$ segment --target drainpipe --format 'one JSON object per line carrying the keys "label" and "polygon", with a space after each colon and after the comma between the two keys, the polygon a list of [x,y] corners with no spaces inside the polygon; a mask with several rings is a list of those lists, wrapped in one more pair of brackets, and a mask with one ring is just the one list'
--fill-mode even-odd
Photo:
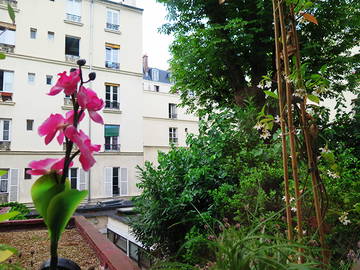
{"label": "drainpipe", "polygon": [[[89,47],[89,58],[88,56],[89,64],[89,72],[92,72],[93,68],[93,51],[94,31],[94,0],[91,0],[90,3],[90,24]],[[91,200],[91,180],[90,182],[91,176],[91,169],[89,169],[88,174],[88,204]],[[89,117],[88,124],[89,128],[88,129],[89,138],[91,139],[91,120]],[[92,80],[90,83],[90,87],[92,88]]]}

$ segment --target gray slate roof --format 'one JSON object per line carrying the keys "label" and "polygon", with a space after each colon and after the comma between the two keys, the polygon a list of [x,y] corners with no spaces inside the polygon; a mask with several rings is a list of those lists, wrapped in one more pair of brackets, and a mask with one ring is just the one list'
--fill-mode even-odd
{"label": "gray slate roof", "polygon": [[164,83],[171,84],[170,78],[170,74],[171,75],[169,71],[167,71],[155,68],[149,68],[148,71],[143,74],[143,79],[152,81],[157,82],[152,77],[153,72],[151,71],[155,69],[159,71],[159,78],[158,82]]}

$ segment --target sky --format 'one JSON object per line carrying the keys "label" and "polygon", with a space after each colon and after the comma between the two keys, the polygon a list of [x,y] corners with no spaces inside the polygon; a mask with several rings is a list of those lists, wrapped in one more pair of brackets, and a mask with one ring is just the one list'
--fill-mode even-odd
{"label": "sky", "polygon": [[149,67],[155,67],[166,70],[169,68],[168,60],[170,59],[170,55],[168,50],[173,38],[170,36],[158,33],[158,28],[166,22],[165,18],[167,14],[166,8],[162,4],[156,3],[156,0],[137,0],[137,6],[144,9],[143,16],[143,54],[148,54]]}

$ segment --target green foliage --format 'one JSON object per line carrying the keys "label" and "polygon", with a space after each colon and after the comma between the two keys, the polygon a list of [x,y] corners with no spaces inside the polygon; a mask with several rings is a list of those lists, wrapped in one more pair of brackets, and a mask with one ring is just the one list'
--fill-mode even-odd
{"label": "green foliage", "polygon": [[[136,236],[147,248],[155,248],[154,253],[159,256],[177,255],[185,261],[194,263],[195,254],[206,252],[201,246],[207,237],[222,230],[219,221],[226,217],[231,222],[235,222],[245,216],[243,211],[254,209],[272,210],[277,204],[264,202],[265,198],[272,198],[276,195],[281,196],[275,191],[280,188],[281,178],[281,169],[274,165],[280,160],[280,147],[272,149],[260,140],[257,131],[253,128],[256,116],[255,110],[252,106],[244,109],[225,110],[217,114],[210,115],[206,122],[202,121],[200,125],[200,132],[199,136],[189,135],[187,142],[190,148],[173,148],[167,153],[159,153],[157,167],[147,162],[144,168],[139,168],[141,182],[138,186],[143,190],[142,194],[135,199],[136,210],[139,214],[132,220],[131,225]],[[183,246],[187,239],[194,241]]]}
{"label": "green foliage", "polygon": [[16,212],[12,212],[1,214],[0,215],[0,222],[3,222],[8,220],[14,217],[20,213],[18,212],[14,211]]}
{"label": "green foliage", "polygon": [[70,188],[70,184],[68,178],[64,184],[58,184],[58,175],[54,173],[53,174],[45,175],[37,179],[33,185],[31,191],[32,199],[37,210],[44,219],[44,221],[48,228],[52,242],[57,242],[60,238],[60,237],[72,215],[80,203],[87,195],[87,191],[79,191]]}
{"label": "green foliage", "polygon": [[0,53],[0,60],[2,60],[6,58],[6,55],[4,53]]}
{"label": "green foliage", "polygon": [[9,2],[7,6],[8,14],[9,16],[12,21],[13,25],[15,22],[15,12],[11,5],[10,4]]}
{"label": "green foliage", "polygon": [[15,212],[19,213],[10,219],[11,220],[22,220],[27,219],[26,216],[26,215],[30,213],[30,212],[29,208],[25,205],[17,202],[8,202],[10,203],[5,203],[0,205],[0,207],[11,207],[10,212],[10,213]]}
{"label": "green foliage", "polygon": [[[162,27],[163,32],[172,34],[176,37],[170,49],[173,57],[170,62],[173,78],[175,85],[172,91],[179,91],[182,99],[182,104],[188,106],[191,110],[204,114],[211,112],[220,107],[231,107],[234,103],[243,105],[245,96],[253,96],[257,104],[263,104],[264,93],[258,89],[257,85],[263,76],[274,70],[273,54],[274,50],[272,5],[270,1],[259,0],[227,1],[220,6],[217,0],[177,0],[156,0],[166,6],[170,22]],[[350,53],[360,43],[360,4],[358,0],[302,1],[287,1],[296,5],[295,10],[299,17],[303,17],[304,12],[315,17],[319,23],[300,23],[298,27],[301,46],[301,55],[306,58],[308,74],[318,74],[324,65],[328,66],[323,74],[325,78],[330,78],[330,83],[327,88],[333,91],[323,92],[321,96],[342,98],[341,92],[345,90],[356,91],[359,84],[358,74],[360,67],[359,52]],[[317,98],[312,94],[311,99],[317,102]]]}

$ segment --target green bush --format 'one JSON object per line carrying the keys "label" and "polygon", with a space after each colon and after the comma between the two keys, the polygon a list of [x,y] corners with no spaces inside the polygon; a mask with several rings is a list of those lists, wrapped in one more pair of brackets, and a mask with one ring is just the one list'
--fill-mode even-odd
{"label": "green bush", "polygon": [[10,212],[17,211],[21,213],[16,216],[10,219],[11,220],[22,220],[27,219],[26,216],[26,215],[30,213],[30,212],[29,208],[25,205],[17,202],[10,202],[8,203],[0,204],[0,207],[11,207]]}

